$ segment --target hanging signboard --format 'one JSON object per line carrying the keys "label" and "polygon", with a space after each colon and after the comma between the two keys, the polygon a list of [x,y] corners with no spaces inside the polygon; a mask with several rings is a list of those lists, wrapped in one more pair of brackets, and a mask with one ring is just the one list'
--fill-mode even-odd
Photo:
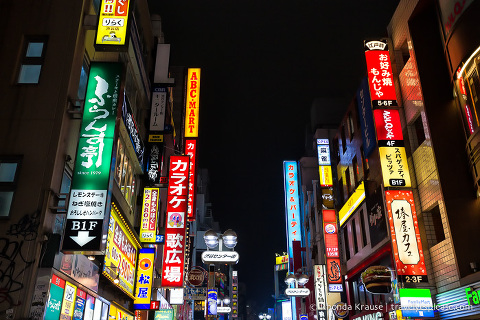
{"label": "hanging signboard", "polygon": [[194,221],[196,214],[196,155],[196,151],[197,143],[196,139],[185,139],[185,154],[190,156],[189,183],[188,181],[189,186],[187,208],[187,221]]}
{"label": "hanging signboard", "polygon": [[185,125],[185,137],[194,138],[198,137],[199,108],[200,81],[200,77],[201,69],[197,68],[189,68],[187,78],[187,93],[186,102]]}
{"label": "hanging signboard", "polygon": [[428,282],[426,269],[416,213],[412,191],[397,191],[391,190],[385,192],[390,230],[395,261],[398,275],[403,282]]}
{"label": "hanging signboard", "polygon": [[119,101],[122,70],[122,65],[118,63],[92,63],[86,93],[85,104],[80,133],[67,213],[67,218],[62,249],[63,253],[104,254],[105,240],[103,241],[104,225],[109,216],[104,214],[109,208],[108,204],[111,196],[108,190],[111,169],[112,153],[114,141],[115,123]]}
{"label": "hanging signboard", "polygon": [[297,163],[294,161],[284,161],[285,201],[285,206],[287,218],[287,237],[289,252],[289,257],[293,257],[293,241],[298,241],[301,239],[300,220],[300,205],[298,193],[298,176]]}
{"label": "hanging signboard", "polygon": [[165,235],[165,242],[163,254],[162,277],[162,287],[183,287],[185,255],[184,251],[186,243],[186,225],[188,189],[188,180],[190,156],[170,156],[169,177],[169,181],[167,191],[167,205]]}
{"label": "hanging signboard", "polygon": [[365,52],[369,85],[371,99],[373,108],[397,106],[396,94],[389,54],[386,41],[380,40],[382,41],[373,41],[365,42]]}
{"label": "hanging signboard", "polygon": [[327,285],[326,274],[326,270],[325,265],[315,265],[314,268],[315,290],[316,307],[317,313],[317,319],[322,320],[327,318],[327,294],[326,289]]}
{"label": "hanging signboard", "polygon": [[158,188],[145,188],[144,191],[143,197],[142,212],[142,216],[140,228],[140,242],[150,242],[155,243],[156,241],[157,221],[159,196],[160,194]]}
{"label": "hanging signboard", "polygon": [[[103,274],[130,297],[134,298],[135,275],[137,263],[137,253],[140,247],[140,244],[124,219],[116,205],[112,202],[112,207],[109,224],[106,253],[104,263]],[[119,284],[115,284],[115,279],[119,280]]]}
{"label": "hanging signboard", "polygon": [[126,45],[129,11],[130,0],[102,0],[99,9],[99,19],[97,29],[95,45],[97,50],[110,51],[126,50]]}
{"label": "hanging signboard", "polygon": [[155,253],[155,248],[141,248],[139,252],[137,274],[137,279],[136,283],[134,305],[134,309],[150,309],[151,305],[151,296],[153,277],[153,264]]}

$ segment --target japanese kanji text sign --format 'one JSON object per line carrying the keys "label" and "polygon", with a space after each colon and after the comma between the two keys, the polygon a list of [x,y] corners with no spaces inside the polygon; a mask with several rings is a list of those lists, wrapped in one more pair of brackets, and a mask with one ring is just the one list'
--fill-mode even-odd
{"label": "japanese kanji text sign", "polygon": [[134,292],[136,265],[137,267],[137,253],[140,248],[140,244],[127,224],[116,205],[112,202],[112,207],[108,231],[107,241],[107,245],[104,263],[103,274],[113,282],[116,277],[120,280],[117,286],[128,295],[133,298]]}
{"label": "japanese kanji text sign", "polygon": [[161,88],[155,88],[152,93],[151,113],[150,122],[150,131],[163,131],[165,127],[165,115],[167,100],[167,88],[159,87]]}
{"label": "japanese kanji text sign", "polygon": [[140,229],[140,242],[156,242],[157,218],[158,212],[159,192],[159,188],[145,188],[144,190],[142,210],[142,215]]}
{"label": "japanese kanji text sign", "polygon": [[185,139],[185,154],[190,156],[190,161],[189,180],[188,184],[189,186],[187,206],[187,221],[195,221],[196,202],[195,204],[196,190],[196,151],[197,141],[194,139]]}
{"label": "japanese kanji text sign", "polygon": [[151,303],[151,294],[153,278],[153,264],[155,252],[155,248],[141,248],[139,252],[137,274],[137,279],[135,292],[134,309],[150,309]]}
{"label": "japanese kanji text sign", "polygon": [[427,281],[427,275],[416,213],[412,191],[398,191],[390,190],[385,192],[389,224],[392,240],[392,244],[397,271],[399,276],[409,275],[414,276],[424,276],[423,281]]}
{"label": "japanese kanji text sign", "polygon": [[185,137],[198,137],[199,108],[200,82],[200,77],[201,69],[197,68],[189,68],[187,78],[187,92],[186,103],[185,126]]}
{"label": "japanese kanji text sign", "polygon": [[326,275],[326,270],[325,265],[314,265],[315,294],[317,314],[317,319],[327,319],[327,294],[326,290],[327,286]]}
{"label": "japanese kanji text sign", "polygon": [[381,41],[373,41],[365,43],[366,52],[365,53],[366,59],[370,93],[373,108],[380,107],[386,107],[397,106],[397,103],[392,71],[389,54],[386,43]]}
{"label": "japanese kanji text sign", "polygon": [[99,20],[97,28],[96,40],[95,45],[100,45],[104,48],[109,46],[112,47],[126,46],[127,29],[127,25],[129,13],[129,8],[130,0],[102,0],[100,5],[99,16]]}
{"label": "japanese kanji text sign", "polygon": [[285,205],[286,211],[287,233],[287,239],[289,250],[289,256],[293,258],[293,241],[301,241],[300,205],[298,193],[298,176],[297,163],[294,161],[284,161],[284,170],[285,192]]}
{"label": "japanese kanji text sign", "polygon": [[163,256],[162,277],[162,287],[183,287],[184,269],[185,258],[184,253],[186,241],[186,221],[187,209],[189,166],[190,160],[190,156],[171,156],[170,161],[169,180],[167,192],[167,214],[165,230],[165,240]]}
{"label": "japanese kanji text sign", "polygon": [[122,71],[122,65],[118,63],[92,63],[91,65],[80,132],[67,214],[67,220],[62,251],[66,253],[78,253],[103,254],[105,243],[102,238],[105,221],[109,217],[104,214],[108,207],[109,200],[108,190],[114,141],[115,123],[119,102],[119,96]]}

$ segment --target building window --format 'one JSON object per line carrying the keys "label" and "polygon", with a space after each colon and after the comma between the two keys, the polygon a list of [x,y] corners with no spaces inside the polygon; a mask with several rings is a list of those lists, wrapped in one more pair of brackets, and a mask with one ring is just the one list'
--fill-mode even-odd
{"label": "building window", "polygon": [[347,148],[346,143],[346,132],[345,132],[346,130],[345,125],[342,125],[341,132],[342,147],[343,153],[341,154],[344,154],[345,153]]}
{"label": "building window", "polygon": [[343,236],[344,244],[345,258],[347,262],[350,258],[350,250],[348,236],[348,228],[346,224],[345,227],[343,229]]}
{"label": "building window", "polygon": [[424,212],[424,222],[427,232],[427,239],[430,247],[434,246],[444,240],[445,240],[445,235],[440,210],[438,205],[432,209],[428,212]]}
{"label": "building window", "polygon": [[10,211],[17,184],[19,167],[20,165],[20,158],[0,158],[0,217],[7,217],[10,215]]}
{"label": "building window", "polygon": [[359,251],[357,238],[357,234],[356,223],[356,219],[352,219],[351,222],[351,224],[352,232],[351,232],[353,240],[353,247],[355,255],[358,251]]}
{"label": "building window", "polygon": [[46,41],[47,41],[45,37],[41,38],[27,38],[20,66],[18,79],[18,83],[23,84],[35,84],[39,82],[40,75],[45,56],[46,46]]}
{"label": "building window", "polygon": [[414,122],[415,136],[417,141],[417,147],[421,145],[425,140],[426,139],[425,134],[422,118],[422,114],[419,114],[419,116],[417,118]]}
{"label": "building window", "polygon": [[365,211],[362,209],[360,212],[361,231],[362,235],[362,243],[363,241],[362,247],[365,247],[367,243],[367,236],[366,231],[367,233],[366,226],[366,222],[365,224],[366,219],[367,219],[365,215]]}
{"label": "building window", "polygon": [[357,161],[357,157],[355,156],[352,161],[352,168],[354,180],[354,188],[355,186],[355,189],[359,182],[359,178],[360,174],[359,173],[359,169]]}
{"label": "building window", "polygon": [[353,118],[351,112],[348,116],[348,120],[349,132],[350,135],[349,136],[351,141],[353,138],[353,136],[355,132],[354,123]]}
{"label": "building window", "polygon": [[120,189],[128,204],[133,207],[135,196],[135,178],[133,164],[132,160],[129,159],[124,143],[120,137],[117,144],[116,164],[115,171],[115,181],[117,182]]}

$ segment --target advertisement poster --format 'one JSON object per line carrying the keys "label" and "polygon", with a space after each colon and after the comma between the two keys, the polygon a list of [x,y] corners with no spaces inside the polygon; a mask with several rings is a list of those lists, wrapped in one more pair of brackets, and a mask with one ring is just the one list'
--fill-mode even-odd
{"label": "advertisement poster", "polygon": [[60,316],[63,297],[65,286],[65,280],[60,278],[53,274],[50,287],[49,296],[45,312],[45,316],[44,320],[58,320]]}

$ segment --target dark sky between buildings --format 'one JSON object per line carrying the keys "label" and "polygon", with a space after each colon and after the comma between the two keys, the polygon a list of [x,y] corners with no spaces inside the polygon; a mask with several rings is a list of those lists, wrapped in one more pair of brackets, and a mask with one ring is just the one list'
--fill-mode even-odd
{"label": "dark sky between buildings", "polygon": [[[297,160],[304,155],[305,136],[311,105],[315,98],[337,98],[352,99],[366,71],[362,40],[386,37],[386,29],[399,0],[371,0],[325,1],[315,0],[195,1],[149,0],[151,12],[161,15],[165,42],[171,44],[170,65],[201,68],[200,113],[197,159],[200,167],[209,169],[211,181],[210,188],[214,214],[223,231],[230,228],[237,231],[240,260],[237,266],[239,281],[247,284],[247,297],[255,312],[265,312],[267,307],[273,307],[273,268],[276,254],[286,251],[286,234],[282,164],[284,160]],[[335,108],[339,115],[343,115],[347,105],[326,105],[325,108]]]}

